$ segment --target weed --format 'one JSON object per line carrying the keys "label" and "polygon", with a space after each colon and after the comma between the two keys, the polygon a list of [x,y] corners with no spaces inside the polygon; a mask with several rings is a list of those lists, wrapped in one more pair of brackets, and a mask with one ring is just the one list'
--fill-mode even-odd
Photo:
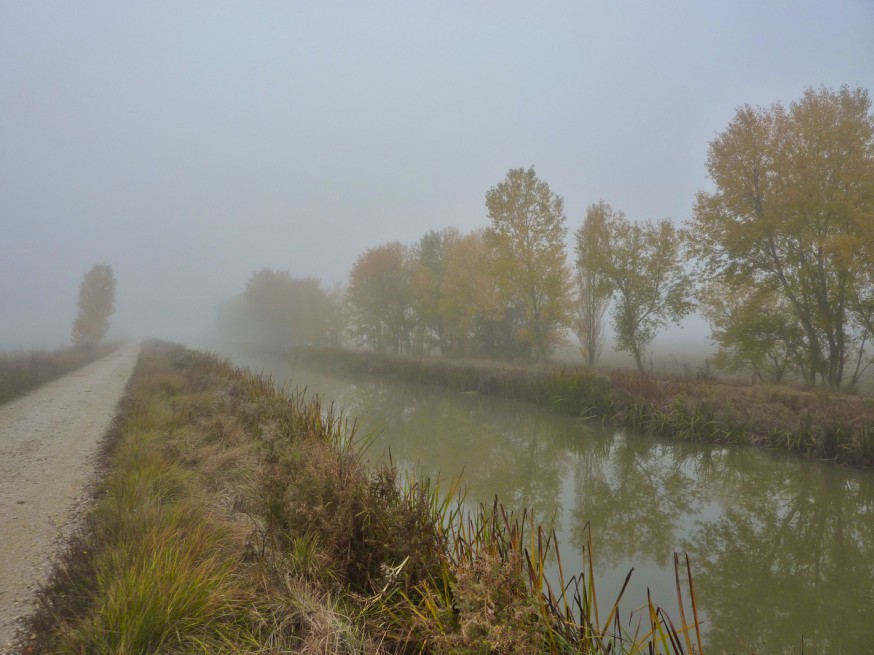
{"label": "weed", "polygon": [[[263,652],[386,653],[419,652],[586,653],[691,652],[701,648],[697,614],[688,624],[677,579],[681,616],[677,626],[649,599],[633,632],[619,616],[621,593],[606,617],[599,617],[590,540],[588,570],[566,579],[554,534],[536,525],[530,513],[513,514],[497,502],[466,512],[459,479],[444,484],[412,475],[401,481],[391,464],[372,468],[361,457],[367,442],[341,414],[302,394],[279,391],[268,377],[236,369],[217,358],[162,343],[145,347],[120,415],[104,446],[108,466],[98,491],[99,501],[85,528],[70,544],[43,595],[42,611],[30,623],[39,634],[33,653]],[[517,393],[511,370],[499,369],[479,378],[478,386]],[[559,402],[576,410],[608,406],[593,395],[584,400]],[[569,374],[556,384],[564,389],[592,388]],[[472,381],[453,368],[442,373],[459,384]],[[547,560],[558,562],[559,579],[547,577]],[[657,415],[652,408],[641,406],[646,421]],[[526,384],[544,384],[535,370]],[[552,389],[543,398],[566,398]]]}

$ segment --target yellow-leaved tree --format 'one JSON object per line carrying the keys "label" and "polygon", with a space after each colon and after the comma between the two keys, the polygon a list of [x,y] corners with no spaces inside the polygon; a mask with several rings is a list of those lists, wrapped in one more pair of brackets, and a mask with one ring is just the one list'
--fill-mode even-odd
{"label": "yellow-leaved tree", "polygon": [[509,170],[504,181],[489,189],[485,197],[491,223],[484,234],[490,257],[491,269],[505,315],[514,317],[513,337],[516,347],[514,354],[533,355],[541,359],[546,357],[560,341],[569,322],[568,299],[570,273],[567,266],[565,251],[566,222],[563,199],[551,191],[549,185],[537,177],[534,168]]}
{"label": "yellow-leaved tree", "polygon": [[691,277],[685,269],[683,239],[670,220],[639,222],[629,222],[621,211],[614,211],[607,205],[598,247],[590,250],[582,265],[590,271],[596,271],[605,278],[603,284],[612,291],[613,305],[611,315],[616,341],[615,349],[630,352],[640,373],[645,374],[644,362],[648,346],[660,330],[672,322],[677,323],[693,309]]}
{"label": "yellow-leaved tree", "polygon": [[574,233],[574,249],[576,254],[573,329],[580,342],[581,351],[587,364],[592,368],[596,365],[603,348],[604,336],[604,318],[612,293],[612,285],[604,270],[591,264],[607,246],[607,223],[613,216],[613,211],[608,203],[601,201],[588,207],[583,223]]}
{"label": "yellow-leaved tree", "polygon": [[115,310],[115,300],[116,280],[111,265],[97,264],[85,275],[80,285],[78,303],[78,313],[73,325],[72,334],[72,340],[75,345],[81,347],[92,347],[98,344],[105,336],[109,328],[108,318]]}
{"label": "yellow-leaved tree", "polygon": [[[819,381],[830,388],[840,388],[848,378],[852,386],[870,362],[867,345],[874,334],[874,283],[871,240],[874,235],[874,118],[867,90],[847,88],[808,90],[787,108],[777,104],[768,108],[740,107],[726,129],[710,144],[707,167],[716,191],[699,193],[689,231],[693,251],[700,263],[700,274],[709,286],[718,285],[724,290],[718,294],[702,293],[702,301],[726,294],[748,295],[751,287],[766,287],[804,338],[797,369],[811,386]],[[716,335],[749,335],[748,350],[758,349],[768,322],[759,322],[759,326],[721,326]],[[738,321],[757,320],[755,312],[737,312]],[[744,350],[744,340],[731,345]]]}
{"label": "yellow-leaved tree", "polygon": [[399,242],[389,242],[369,249],[359,256],[350,273],[346,296],[350,333],[355,342],[381,352],[410,353],[413,345],[414,319],[411,302],[411,256],[409,247]]}

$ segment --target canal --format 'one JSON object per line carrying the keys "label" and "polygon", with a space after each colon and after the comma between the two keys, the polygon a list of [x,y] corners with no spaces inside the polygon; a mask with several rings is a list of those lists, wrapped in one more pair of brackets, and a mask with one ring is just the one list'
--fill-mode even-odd
{"label": "canal", "polygon": [[541,523],[556,529],[565,571],[582,569],[587,525],[591,525],[598,596],[601,608],[612,605],[630,569],[634,569],[623,603],[623,625],[635,626],[648,593],[679,623],[673,562],[674,552],[688,552],[705,633],[705,653],[869,653],[874,639],[874,474],[747,448],[673,442],[611,430],[523,403],[370,377],[340,377],[310,368],[295,368],[281,361],[233,357],[236,362],[270,374],[277,383],[305,388],[358,421],[359,434],[373,436],[366,457],[376,460],[390,456],[398,468],[448,480],[462,474],[469,504],[492,502],[495,497],[508,508],[530,508]]}

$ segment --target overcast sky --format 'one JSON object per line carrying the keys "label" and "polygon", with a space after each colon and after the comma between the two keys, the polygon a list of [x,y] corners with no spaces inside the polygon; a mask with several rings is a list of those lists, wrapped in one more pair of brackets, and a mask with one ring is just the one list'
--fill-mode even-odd
{"label": "overcast sky", "polygon": [[80,280],[94,263],[111,263],[119,280],[113,334],[193,341],[212,325],[214,306],[242,289],[252,271],[266,266],[340,283],[362,250],[394,239],[411,244],[428,230],[452,225],[466,231],[486,225],[485,192],[512,168],[531,166],[564,199],[571,232],[580,223],[588,205],[603,198],[632,219],[688,218],[697,189],[708,188],[704,165],[708,143],[742,104],[790,103],[809,86],[861,86],[874,91],[874,2],[870,0],[671,0],[544,2],[117,2],[0,0],[0,348],[51,347],[68,343]]}

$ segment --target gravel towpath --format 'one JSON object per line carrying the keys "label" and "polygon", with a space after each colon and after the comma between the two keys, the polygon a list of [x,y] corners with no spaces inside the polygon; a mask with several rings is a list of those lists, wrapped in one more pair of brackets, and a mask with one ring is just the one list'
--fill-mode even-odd
{"label": "gravel towpath", "polygon": [[111,354],[0,407],[0,652],[9,652],[21,618],[31,613],[37,588],[46,581],[58,544],[72,532],[88,497],[88,485],[94,478],[99,443],[109,428],[139,354],[139,344],[125,344]]}

